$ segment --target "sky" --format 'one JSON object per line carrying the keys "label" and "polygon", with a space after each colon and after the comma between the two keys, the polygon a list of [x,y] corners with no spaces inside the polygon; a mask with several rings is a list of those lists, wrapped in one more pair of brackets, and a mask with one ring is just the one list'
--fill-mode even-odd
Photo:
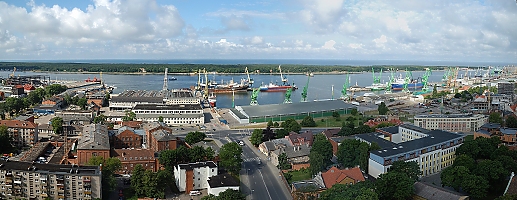
{"label": "sky", "polygon": [[228,0],[206,1],[178,0],[9,0],[0,2],[0,60],[62,60],[85,59],[318,59],[373,60],[473,61],[517,62],[517,5],[515,0],[294,0]]}

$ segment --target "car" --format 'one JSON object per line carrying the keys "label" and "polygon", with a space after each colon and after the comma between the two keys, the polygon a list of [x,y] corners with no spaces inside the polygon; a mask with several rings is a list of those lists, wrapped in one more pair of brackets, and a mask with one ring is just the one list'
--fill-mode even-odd
{"label": "car", "polygon": [[244,146],[245,145],[243,141],[240,141],[238,142],[240,146]]}
{"label": "car", "polygon": [[192,190],[194,191],[190,191],[189,195],[192,196],[202,195],[201,194],[201,192],[196,190]]}

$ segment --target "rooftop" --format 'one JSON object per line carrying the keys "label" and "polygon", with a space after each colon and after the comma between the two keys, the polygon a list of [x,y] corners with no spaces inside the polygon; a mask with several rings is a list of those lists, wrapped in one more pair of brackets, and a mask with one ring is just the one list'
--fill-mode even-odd
{"label": "rooftop", "polygon": [[348,109],[357,108],[353,105],[340,100],[330,100],[328,101],[316,101],[304,102],[288,104],[273,104],[267,105],[245,106],[241,106],[242,110],[250,117],[258,117],[280,115],[284,115],[304,113],[315,113],[325,111],[337,110],[342,109]]}
{"label": "rooftop", "polygon": [[378,129],[392,134],[397,134],[399,131],[399,126],[393,126],[389,127],[386,127]]}
{"label": "rooftop", "polygon": [[182,169],[191,170],[195,168],[201,168],[206,167],[213,168],[217,168],[217,165],[212,161],[208,161],[204,162],[200,162],[184,164],[179,164],[178,167]]}
{"label": "rooftop", "polygon": [[307,147],[307,145],[302,145],[298,146],[286,147],[281,149],[277,149],[273,151],[276,155],[279,155],[283,153],[286,153],[287,158],[295,158],[300,157],[307,156],[311,153],[310,152],[311,147]]}
{"label": "rooftop", "polygon": [[466,196],[456,192],[445,190],[444,188],[433,186],[429,184],[421,182],[417,182],[413,185],[415,189],[414,194],[425,199],[432,200],[441,200],[448,199],[446,200],[461,199],[468,199],[468,196]]}
{"label": "rooftop", "polygon": [[34,171],[44,173],[51,172],[69,174],[93,175],[100,175],[100,171],[98,166],[84,166],[70,165],[48,164],[43,164],[28,162],[10,161],[6,161],[0,160],[0,170],[5,170],[28,171]]}
{"label": "rooftop", "polygon": [[431,131],[430,130],[419,127],[412,124],[403,124],[398,127],[400,127],[408,129],[419,132],[423,133],[427,133]]}
{"label": "rooftop", "polygon": [[154,151],[150,149],[112,149],[111,154],[112,157],[116,157],[120,160],[122,161],[124,160],[123,158],[125,157],[130,158],[134,158],[132,159],[127,159],[130,160],[137,160],[137,159],[133,159],[135,158],[141,158],[139,160],[153,160],[154,158]]}
{"label": "rooftop", "polygon": [[0,125],[4,125],[10,128],[21,128],[32,129],[37,128],[37,124],[36,124],[33,122],[28,121],[12,120],[0,120]]}
{"label": "rooftop", "polygon": [[[381,149],[390,148],[397,146],[397,144],[385,139],[384,140],[384,135],[377,133],[366,133],[364,134],[359,134],[355,135],[355,137],[367,141],[371,143],[373,142],[377,143],[380,147]],[[382,137],[379,137],[380,136]]]}
{"label": "rooftop", "polygon": [[189,104],[173,105],[153,104],[137,104],[134,108],[133,110],[201,110],[202,108],[200,104]]}
{"label": "rooftop", "polygon": [[240,186],[240,182],[232,176],[229,174],[225,174],[222,174],[210,177],[208,181],[208,183],[210,186],[210,188],[225,187],[236,187]]}
{"label": "rooftop", "polygon": [[420,115],[416,115],[415,118],[467,118],[478,117],[482,117],[486,115],[476,114],[468,113],[470,114],[436,114]]}
{"label": "rooftop", "polygon": [[352,179],[357,182],[364,181],[365,181],[365,179],[359,167],[349,168],[348,168],[341,170],[335,167],[331,167],[328,171],[321,173],[322,178],[324,182],[326,188],[328,189],[332,188],[333,185],[339,183],[344,179],[348,177]]}
{"label": "rooftop", "polygon": [[90,149],[105,150],[109,150],[110,148],[109,140],[108,129],[106,125],[96,124],[92,124],[88,125],[85,125],[83,129],[83,133],[81,137],[79,138],[78,147],[77,149]]}

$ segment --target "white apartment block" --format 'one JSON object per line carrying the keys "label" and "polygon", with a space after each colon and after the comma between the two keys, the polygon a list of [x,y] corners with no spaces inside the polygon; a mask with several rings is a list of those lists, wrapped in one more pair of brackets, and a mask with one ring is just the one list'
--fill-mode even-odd
{"label": "white apartment block", "polygon": [[174,176],[176,184],[180,192],[184,192],[188,193],[193,190],[206,189],[210,187],[208,181],[212,177],[218,175],[218,169],[216,164],[212,161],[205,162],[201,162],[185,164],[180,164],[176,166],[174,170]]}
{"label": "white apartment block", "polygon": [[414,125],[423,128],[431,130],[441,130],[453,132],[473,132],[479,130],[482,125],[488,122],[488,116],[480,114],[432,114],[428,115],[418,115],[414,117]]}
{"label": "white apartment block", "polygon": [[203,110],[200,104],[171,105],[153,104],[137,104],[133,109],[133,111],[136,115],[138,121],[153,122],[157,122],[162,116],[164,124],[171,125],[195,125],[204,124],[204,119]]}
{"label": "white apartment block", "polygon": [[427,176],[438,173],[444,168],[452,165],[455,158],[455,150],[463,143],[464,135],[440,130],[428,130],[408,124],[399,125],[399,130],[397,134],[401,134],[402,142],[398,143],[394,143],[390,146],[377,151],[371,151],[368,164],[369,174],[377,179],[380,174],[386,173],[391,166],[393,162],[401,160],[406,162],[413,161],[417,162],[422,172],[422,176]]}
{"label": "white apartment block", "polygon": [[48,198],[58,200],[72,199],[77,200],[89,200],[98,198],[102,198],[101,172],[99,166],[81,166],[44,164],[10,161],[0,161],[0,199],[6,199],[10,200],[21,199],[33,199],[42,200]]}

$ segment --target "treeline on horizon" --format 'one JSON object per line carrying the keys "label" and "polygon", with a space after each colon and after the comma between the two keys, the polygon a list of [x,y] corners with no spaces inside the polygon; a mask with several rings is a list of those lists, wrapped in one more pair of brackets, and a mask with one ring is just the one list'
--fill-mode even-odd
{"label": "treeline on horizon", "polygon": [[[58,72],[96,72],[119,73],[140,73],[143,67],[147,73],[164,73],[166,67],[169,73],[194,73],[201,69],[205,69],[209,72],[226,73],[245,73],[246,66],[250,73],[258,72],[263,73],[279,73],[278,65],[274,64],[184,64],[151,64],[97,63],[48,63],[26,62],[0,62],[0,70],[5,71],[12,71],[15,67],[17,71],[35,71]],[[281,67],[283,73],[302,73],[315,72],[328,73],[360,72],[371,71],[373,67],[375,72],[394,70],[420,71],[429,68],[433,70],[442,70],[447,68],[447,66],[427,66],[405,65],[385,65],[363,66],[337,65],[313,65],[291,64],[283,64]]]}

